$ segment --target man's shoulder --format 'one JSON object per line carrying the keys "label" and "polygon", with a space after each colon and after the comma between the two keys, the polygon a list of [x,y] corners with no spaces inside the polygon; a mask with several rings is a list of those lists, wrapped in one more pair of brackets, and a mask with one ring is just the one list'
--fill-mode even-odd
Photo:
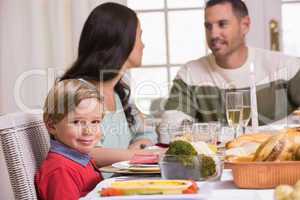
{"label": "man's shoulder", "polygon": [[202,71],[207,71],[207,69],[210,65],[210,55],[205,56],[201,57],[200,58],[189,61],[182,67],[180,69],[177,74],[195,73],[193,72],[198,73]]}
{"label": "man's shoulder", "polygon": [[192,60],[187,62],[184,66],[183,68],[189,69],[198,68],[205,68],[210,65],[210,60],[211,54],[204,56],[197,59]]}
{"label": "man's shoulder", "polygon": [[211,55],[206,55],[208,56],[201,57],[197,59],[187,62],[184,66],[180,68],[175,79],[180,80],[189,85],[199,84],[202,82],[206,82],[211,79],[211,69],[210,71],[211,65]]}
{"label": "man's shoulder", "polygon": [[249,47],[251,51],[256,55],[254,56],[261,56],[265,58],[277,58],[293,60],[299,61],[299,59],[297,57],[283,53],[284,52],[274,51],[266,49],[251,47]]}

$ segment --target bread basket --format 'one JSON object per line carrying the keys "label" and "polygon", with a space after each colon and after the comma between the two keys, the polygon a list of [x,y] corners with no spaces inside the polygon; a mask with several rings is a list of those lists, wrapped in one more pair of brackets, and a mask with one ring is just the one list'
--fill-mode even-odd
{"label": "bread basket", "polygon": [[235,185],[240,188],[255,189],[262,189],[273,188],[281,184],[288,184],[292,185],[296,183],[300,178],[300,161],[283,161],[279,162],[226,162],[227,166],[232,169],[232,172]]}

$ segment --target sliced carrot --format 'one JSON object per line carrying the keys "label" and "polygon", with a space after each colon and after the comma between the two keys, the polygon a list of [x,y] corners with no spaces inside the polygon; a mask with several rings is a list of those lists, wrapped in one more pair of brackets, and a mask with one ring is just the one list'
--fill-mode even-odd
{"label": "sliced carrot", "polygon": [[197,182],[192,181],[192,185],[190,186],[186,189],[181,192],[184,194],[193,194],[197,193],[198,189],[198,187],[196,183]]}
{"label": "sliced carrot", "polygon": [[188,188],[182,191],[184,192],[181,193],[186,194],[194,194],[198,192],[190,188]]}
{"label": "sliced carrot", "polygon": [[192,185],[189,187],[196,191],[198,191],[199,188],[198,187],[195,181],[192,181]]}
{"label": "sliced carrot", "polygon": [[101,196],[120,196],[124,195],[124,191],[119,189],[113,188],[103,188],[101,191]]}

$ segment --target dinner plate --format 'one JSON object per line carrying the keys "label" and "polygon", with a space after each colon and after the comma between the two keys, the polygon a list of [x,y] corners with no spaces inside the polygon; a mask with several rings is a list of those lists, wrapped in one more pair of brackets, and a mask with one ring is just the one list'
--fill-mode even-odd
{"label": "dinner plate", "polygon": [[135,164],[133,165],[128,162],[130,161],[120,161],[122,162],[118,162],[111,165],[114,167],[120,169],[128,170],[133,171],[159,171],[160,169],[158,164],[137,164],[139,165]]}
{"label": "dinner plate", "polygon": [[140,175],[155,175],[160,174],[160,170],[150,171],[134,171],[123,169],[116,168],[111,166],[105,166],[107,167],[103,167],[99,168],[100,171],[104,173],[108,173],[121,174]]}
{"label": "dinner plate", "polygon": [[[115,177],[117,178],[106,179],[98,184],[86,197],[79,199],[82,200],[93,200],[97,199],[110,200],[159,200],[193,200],[197,199],[198,200],[203,200],[210,199],[210,196],[212,192],[211,188],[209,187],[208,186],[206,182],[201,183],[197,182],[198,187],[200,188],[198,194],[188,194],[166,195],[143,195],[127,196],[105,197],[100,197],[99,193],[98,192],[103,188],[109,187],[110,186],[112,182],[117,181],[124,180],[141,179],[137,177]],[[147,179],[151,179],[150,177]]]}

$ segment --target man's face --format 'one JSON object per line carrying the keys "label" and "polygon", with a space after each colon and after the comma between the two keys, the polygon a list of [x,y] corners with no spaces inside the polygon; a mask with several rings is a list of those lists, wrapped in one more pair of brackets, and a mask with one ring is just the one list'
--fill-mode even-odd
{"label": "man's face", "polygon": [[243,45],[245,40],[245,36],[249,30],[250,20],[248,16],[244,17],[237,17],[233,12],[231,4],[225,3],[210,7],[205,9],[205,21],[206,37],[208,45],[212,52],[217,58],[220,57],[228,56],[234,52],[239,50],[242,45]]}

